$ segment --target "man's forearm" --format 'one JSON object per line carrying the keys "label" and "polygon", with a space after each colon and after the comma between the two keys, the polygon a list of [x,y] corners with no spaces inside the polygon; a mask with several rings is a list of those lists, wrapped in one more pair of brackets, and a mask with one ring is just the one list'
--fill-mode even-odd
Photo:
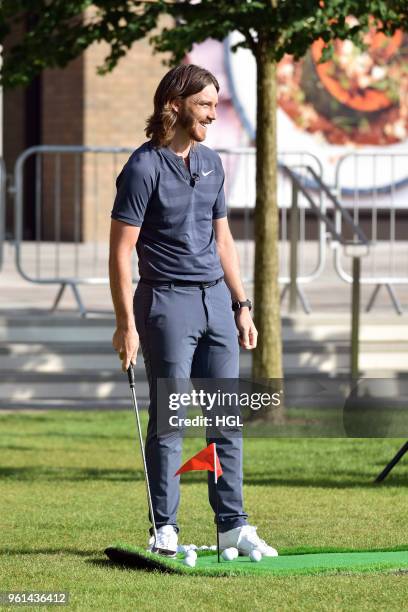
{"label": "man's forearm", "polygon": [[242,301],[246,299],[246,293],[241,280],[240,274],[238,253],[232,236],[229,239],[221,243],[217,243],[217,248],[224,273],[225,281],[229,288],[231,293],[232,300],[235,301],[237,300]]}
{"label": "man's forearm", "polygon": [[133,310],[132,270],[131,265],[131,258],[128,254],[116,252],[110,255],[109,262],[109,274],[112,299],[115,311],[117,327],[125,328],[130,328],[135,326]]}

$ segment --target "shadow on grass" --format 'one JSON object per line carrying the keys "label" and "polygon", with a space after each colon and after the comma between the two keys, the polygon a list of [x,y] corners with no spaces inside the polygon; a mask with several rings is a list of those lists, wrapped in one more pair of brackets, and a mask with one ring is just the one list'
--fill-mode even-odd
{"label": "shadow on grass", "polygon": [[0,548],[0,555],[18,556],[23,555],[32,555],[32,556],[45,554],[52,555],[61,554],[81,557],[85,557],[84,563],[105,569],[111,568],[129,570],[125,567],[114,563],[105,557],[101,556],[101,549],[93,550],[81,550],[69,548],[22,548],[18,549],[12,548]]}
{"label": "shadow on grass", "polygon": [[361,488],[378,488],[390,486],[407,486],[408,482],[408,476],[400,475],[396,474],[390,475],[386,481],[379,484],[373,482],[378,473],[374,472],[371,474],[365,474],[362,478],[345,475],[342,480],[340,475],[335,478],[329,478],[315,477],[311,476],[306,478],[285,477],[273,477],[263,474],[245,477],[244,482],[245,485],[261,486],[284,486],[322,488],[342,489]]}
{"label": "shadow on grass", "polygon": [[47,481],[69,481],[73,482],[102,480],[107,481],[144,481],[144,470],[118,469],[82,468],[53,468],[46,466],[31,466],[29,467],[0,467],[0,479],[16,481],[32,481],[36,480]]}
{"label": "shadow on grass", "polygon": [[88,432],[89,433],[72,433],[70,432],[44,431],[35,433],[23,432],[10,432],[9,435],[14,437],[41,438],[57,438],[62,437],[69,443],[70,438],[75,439],[108,440],[129,440],[133,441],[134,438],[130,435],[126,435],[110,433],[104,434]]}
{"label": "shadow on grass", "polygon": [[[98,558],[86,559],[84,562],[87,564],[91,565],[100,569],[113,569],[118,570],[129,571],[129,567],[119,564],[115,563],[109,559],[101,557],[96,557]],[[144,571],[142,570],[139,569],[139,571]],[[147,573],[152,573],[151,571]]]}
{"label": "shadow on grass", "polygon": [[85,557],[83,562],[94,567],[102,569],[111,569],[128,571],[129,568],[113,562],[108,558],[101,556],[101,550],[81,550],[69,548],[0,548],[0,556],[4,555],[11,556],[32,555],[30,556],[41,555],[53,555],[62,554],[70,556]]}
{"label": "shadow on grass", "polygon": [[[156,576],[159,574],[163,574],[165,570],[158,568],[136,567],[136,566],[124,563],[125,564],[118,563],[106,558],[100,557],[97,558],[87,559],[83,562],[97,568],[106,570],[125,571],[123,572],[135,571],[139,574],[143,573],[143,574],[147,575]],[[190,579],[195,579],[200,582],[203,579],[199,576],[189,576]],[[172,574],[173,576],[177,576],[177,578],[182,578],[186,576],[182,574]]]}
{"label": "shadow on grass", "polygon": [[92,555],[100,554],[100,550],[80,550],[69,548],[4,548],[0,548],[0,555],[27,555],[50,554],[65,554],[79,556],[84,557],[88,557]]}
{"label": "shadow on grass", "polygon": [[[378,472],[356,472],[344,471],[330,477],[319,474],[315,476],[311,475],[300,477],[281,474],[275,476],[267,473],[249,473],[244,479],[244,484],[248,486],[287,486],[341,489],[356,488],[367,488],[393,486],[403,486],[408,484],[408,475],[404,473],[400,474],[397,467],[395,472],[391,474],[385,482],[380,485],[374,485],[373,481]],[[99,481],[122,482],[139,482],[144,481],[144,472],[140,469],[75,468],[40,466],[27,466],[23,467],[0,467],[0,479],[11,481],[57,481],[74,482]],[[206,483],[206,477],[202,474],[185,474],[182,478],[182,485]]]}
{"label": "shadow on grass", "polygon": [[17,445],[0,445],[0,451],[4,450],[23,451],[38,451],[38,447],[21,446]]}

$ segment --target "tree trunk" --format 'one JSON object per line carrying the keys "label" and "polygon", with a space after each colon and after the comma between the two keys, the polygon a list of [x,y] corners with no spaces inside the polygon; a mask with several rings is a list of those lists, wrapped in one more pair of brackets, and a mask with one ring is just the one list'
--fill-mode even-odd
{"label": "tree trunk", "polygon": [[[279,237],[279,221],[277,197],[277,145],[276,122],[277,90],[276,77],[276,62],[269,58],[267,52],[267,42],[262,49],[262,41],[259,40],[257,58],[257,120],[256,143],[256,196],[255,219],[255,262],[254,279],[255,283],[254,298],[254,320],[259,334],[258,345],[253,354],[253,368],[252,373],[254,379],[283,379],[279,285],[278,283],[279,267],[278,241]],[[267,411],[267,418],[280,421],[282,417],[282,411]]]}

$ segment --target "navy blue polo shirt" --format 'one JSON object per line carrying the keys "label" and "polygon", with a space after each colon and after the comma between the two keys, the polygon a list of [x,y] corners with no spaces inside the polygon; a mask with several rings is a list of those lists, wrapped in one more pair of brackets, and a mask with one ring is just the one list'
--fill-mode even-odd
{"label": "navy blue polo shirt", "polygon": [[154,148],[149,140],[133,152],[116,180],[117,192],[111,214],[112,218],[141,228],[136,247],[138,255],[140,277],[152,280],[171,280],[212,281],[222,276],[223,272],[216,248],[212,220],[227,216],[224,192],[224,172],[219,154],[203,145],[196,143],[190,150],[190,172],[182,159],[168,148]]}

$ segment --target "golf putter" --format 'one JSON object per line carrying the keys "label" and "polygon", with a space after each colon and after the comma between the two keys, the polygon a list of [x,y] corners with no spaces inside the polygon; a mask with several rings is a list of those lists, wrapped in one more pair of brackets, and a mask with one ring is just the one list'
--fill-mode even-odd
{"label": "golf putter", "polygon": [[175,552],[169,550],[156,547],[157,537],[157,532],[155,519],[153,509],[149,479],[147,469],[144,446],[139,415],[135,390],[135,378],[133,364],[131,363],[127,371],[129,383],[132,395],[138,433],[141,452],[142,456],[148,503],[149,511],[151,519],[154,539],[154,544],[152,548],[152,552],[165,556],[175,556]]}

